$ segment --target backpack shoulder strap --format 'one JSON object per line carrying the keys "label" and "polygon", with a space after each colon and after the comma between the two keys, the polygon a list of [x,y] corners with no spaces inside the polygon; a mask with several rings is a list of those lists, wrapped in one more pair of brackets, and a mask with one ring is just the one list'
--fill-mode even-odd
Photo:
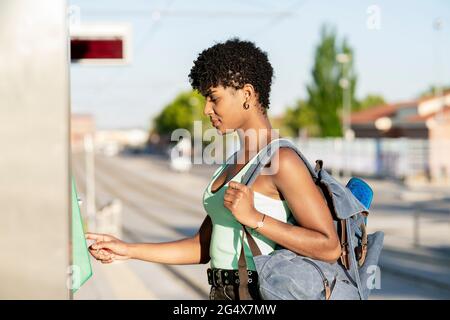
{"label": "backpack shoulder strap", "polygon": [[285,138],[281,138],[272,140],[259,154],[255,162],[251,164],[250,169],[242,176],[241,183],[246,185],[251,186],[254,182],[263,169],[271,160],[280,147],[286,147],[294,150],[305,164],[312,177],[315,182],[319,179],[318,174],[304,155],[300,151],[296,145],[291,141]]}

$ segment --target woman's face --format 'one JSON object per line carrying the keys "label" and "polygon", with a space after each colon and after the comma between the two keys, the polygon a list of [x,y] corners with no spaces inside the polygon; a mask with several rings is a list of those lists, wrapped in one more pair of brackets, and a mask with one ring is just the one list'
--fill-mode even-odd
{"label": "woman's face", "polygon": [[209,117],[212,124],[221,134],[227,133],[235,130],[241,127],[246,118],[245,109],[242,107],[246,100],[244,90],[237,90],[231,87],[216,86],[218,87],[211,87],[206,96],[206,103],[204,109],[204,114]]}

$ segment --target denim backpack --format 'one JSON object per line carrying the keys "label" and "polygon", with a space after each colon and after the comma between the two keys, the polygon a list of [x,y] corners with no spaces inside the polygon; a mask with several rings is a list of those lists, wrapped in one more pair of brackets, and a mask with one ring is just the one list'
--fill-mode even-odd
{"label": "denim backpack", "polygon": [[286,147],[295,150],[308,169],[314,182],[319,187],[326,199],[330,210],[339,236],[342,249],[340,259],[334,263],[330,263],[302,256],[278,245],[269,255],[262,255],[255,241],[243,224],[241,253],[238,261],[240,282],[239,291],[239,297],[243,300],[252,300],[248,288],[247,264],[244,252],[244,236],[246,236],[251,250],[258,275],[258,287],[261,298],[265,300],[321,300],[368,299],[369,294],[379,276],[378,260],[383,246],[384,233],[380,231],[368,235],[366,231],[366,220],[369,210],[355,196],[350,189],[342,185],[322,168],[322,160],[317,160],[315,170],[308,161],[291,141],[286,139],[276,139],[266,146],[242,178],[241,183],[251,186],[261,171],[269,162],[279,147]]}

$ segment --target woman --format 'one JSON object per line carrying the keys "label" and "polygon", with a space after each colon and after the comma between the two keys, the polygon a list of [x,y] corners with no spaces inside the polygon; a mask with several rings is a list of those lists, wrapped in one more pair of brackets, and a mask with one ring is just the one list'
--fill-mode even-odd
{"label": "woman", "polygon": [[[321,193],[312,180],[305,165],[293,150],[281,147],[276,153],[271,164],[277,169],[271,174],[258,176],[251,188],[238,182],[264,146],[278,138],[274,133],[267,115],[273,70],[266,53],[250,42],[233,39],[219,43],[203,51],[194,63],[189,76],[193,87],[206,97],[204,112],[210,119],[214,127],[222,134],[237,131],[240,139],[241,150],[233,156],[238,160],[221,166],[214,174],[204,193],[203,201],[207,215],[195,236],[177,241],[162,243],[126,243],[108,235],[87,234],[87,238],[98,241],[90,249],[91,254],[103,263],[110,263],[115,260],[134,259],[167,264],[204,264],[210,262],[212,268],[207,271],[211,286],[210,299],[222,299],[239,300],[237,275],[239,254],[240,256],[242,224],[249,229],[263,254],[268,254],[278,245],[302,255],[334,263],[340,255],[341,249],[331,214]],[[259,299],[256,269],[247,243],[245,250],[249,279],[249,291],[254,299]]]}

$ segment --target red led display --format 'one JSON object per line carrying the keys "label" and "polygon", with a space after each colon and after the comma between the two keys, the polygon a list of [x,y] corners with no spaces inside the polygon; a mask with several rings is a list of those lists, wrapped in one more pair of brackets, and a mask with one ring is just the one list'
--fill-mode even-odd
{"label": "red led display", "polygon": [[74,61],[84,59],[123,59],[123,40],[121,39],[71,39],[71,60]]}

